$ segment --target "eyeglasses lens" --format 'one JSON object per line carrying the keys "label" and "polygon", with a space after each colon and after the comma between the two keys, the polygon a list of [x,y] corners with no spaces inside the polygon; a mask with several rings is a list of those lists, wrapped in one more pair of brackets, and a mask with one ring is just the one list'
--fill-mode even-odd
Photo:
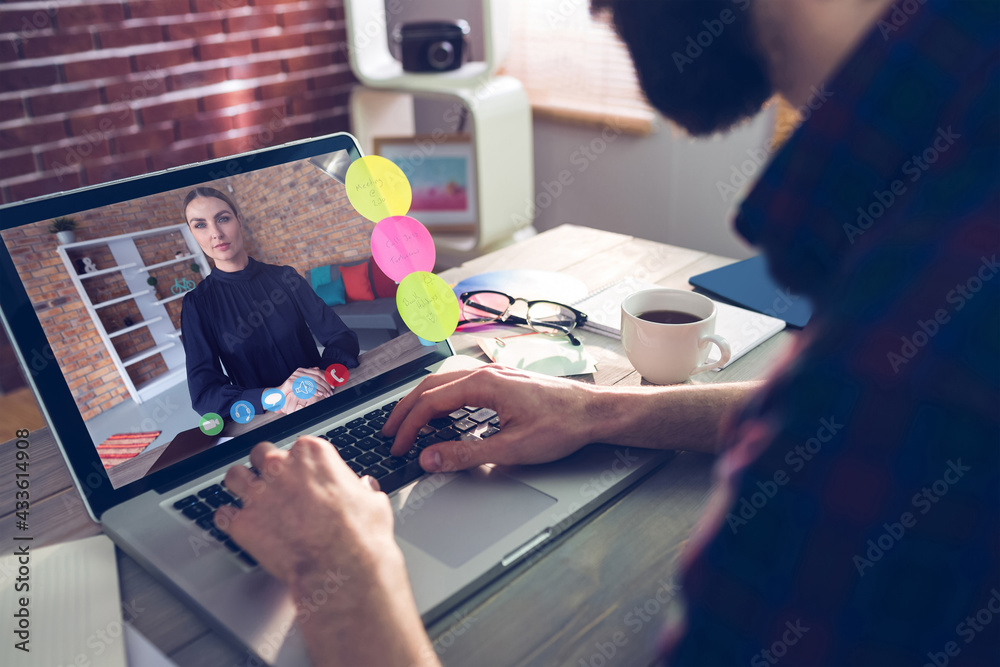
{"label": "eyeglasses lens", "polygon": [[554,334],[565,334],[574,328],[576,323],[576,315],[570,310],[559,304],[548,302],[536,302],[531,307],[528,313],[528,319],[531,326],[537,331]]}
{"label": "eyeglasses lens", "polygon": [[505,295],[489,292],[485,292],[472,295],[466,299],[463,305],[463,318],[470,322],[487,322],[494,321],[500,318],[510,305],[510,301]]}

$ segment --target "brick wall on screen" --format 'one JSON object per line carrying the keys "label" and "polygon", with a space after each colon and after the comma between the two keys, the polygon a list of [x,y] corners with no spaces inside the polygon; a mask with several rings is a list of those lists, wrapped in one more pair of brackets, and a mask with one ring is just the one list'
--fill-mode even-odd
{"label": "brick wall on screen", "polygon": [[345,188],[306,161],[250,173],[230,180],[234,185],[236,201],[244,218],[248,252],[259,261],[271,264],[292,266],[302,275],[313,267],[347,262],[371,255],[370,242],[374,224],[361,217],[349,202]]}
{"label": "brick wall on screen", "polygon": [[[300,274],[316,266],[341,263],[369,255],[372,223],[363,220],[349,204],[344,187],[305,161],[221,179],[204,184],[231,194],[243,217],[248,254],[265,263],[293,266]],[[85,419],[90,419],[130,397],[58,254],[55,236],[48,232],[48,220],[4,231],[2,235],[56,357]],[[74,216],[78,242],[183,223],[182,203],[187,189],[85,211]],[[136,238],[136,247],[146,267],[175,258],[176,251],[188,249],[179,231]],[[128,294],[128,289],[118,272],[83,280],[92,304]],[[156,300],[169,297],[176,278],[201,282],[201,276],[190,271],[187,261],[151,270],[158,282],[154,289]],[[100,309],[98,314],[109,333],[123,328],[126,315],[136,322],[143,320],[134,299]],[[156,345],[146,329],[142,328],[111,339],[123,359]],[[126,369],[137,387],[168,371],[158,353]],[[68,252],[72,261],[89,256],[99,270],[116,266],[110,250],[102,244]],[[165,304],[174,327],[181,328],[182,299]]]}
{"label": "brick wall on screen", "polygon": [[[56,250],[56,239],[47,229],[49,220],[3,231],[3,238],[34,307],[46,337],[85,419],[89,419],[130,397]],[[123,203],[83,212],[74,216],[78,224],[77,240],[82,241],[177,224],[182,221],[177,211],[178,193]],[[178,250],[188,251],[180,233],[173,232],[135,240],[136,247],[146,266],[173,258]],[[129,290],[118,272],[83,280],[92,304],[128,294]],[[140,322],[143,318],[134,300],[99,309],[98,314],[108,332],[125,328],[124,317]],[[171,295],[170,287],[176,277],[193,279],[197,284],[202,278],[187,269],[187,262],[152,270],[158,281],[154,296],[159,299]],[[146,329],[139,329],[111,339],[123,359],[156,345]],[[167,371],[161,356],[157,354],[126,368],[133,382],[139,386]],[[84,257],[90,258],[98,269],[112,268],[116,263],[108,247],[104,244],[69,250],[68,254],[73,263]],[[180,299],[166,304],[167,312],[176,327],[180,325]]]}
{"label": "brick wall on screen", "polygon": [[345,40],[343,0],[51,0],[47,2],[7,2],[0,4],[0,201],[9,202],[310,137],[348,129],[347,96],[354,81],[342,46]]}

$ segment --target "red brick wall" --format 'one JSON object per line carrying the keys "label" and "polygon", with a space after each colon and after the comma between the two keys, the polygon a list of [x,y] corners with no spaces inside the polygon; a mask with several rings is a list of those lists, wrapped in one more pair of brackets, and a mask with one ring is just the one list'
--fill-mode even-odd
{"label": "red brick wall", "polygon": [[[52,349],[85,419],[89,419],[129,397],[126,387],[118,377],[117,371],[58,254],[55,236],[48,233],[45,222],[3,231],[3,237]],[[93,253],[80,253],[95,258],[97,266],[107,268],[111,263],[97,247]]]}
{"label": "red brick wall", "polygon": [[[301,274],[316,266],[339,263],[370,254],[371,223],[362,220],[349,204],[344,188],[306,161],[210,182],[205,184],[231,194],[242,214],[248,252],[261,262],[293,266]],[[86,420],[130,398],[56,251],[56,238],[46,230],[49,220],[6,231],[2,234],[55,355]],[[184,221],[181,207],[186,189],[82,212],[76,215],[78,241],[174,225]],[[179,232],[135,239],[137,248],[146,266],[171,259],[187,247]],[[121,274],[111,273],[82,281],[93,304],[129,293]],[[156,298],[170,297],[175,277],[201,281],[186,261],[151,271],[157,279]],[[138,323],[142,318],[133,300],[98,310],[100,319],[109,333],[125,327],[123,320],[127,315]],[[145,328],[111,339],[123,359],[155,345]],[[137,386],[167,371],[159,354],[126,369]],[[89,256],[99,270],[116,265],[106,245],[70,251],[71,260]],[[181,299],[165,305],[175,327],[180,328]]]}
{"label": "red brick wall", "polygon": [[292,266],[302,275],[312,267],[345,262],[371,254],[370,245],[373,223],[365,221],[350,205],[344,187],[306,161],[294,164],[255,172],[228,181],[234,184],[234,198],[243,218],[248,252],[259,261],[271,264]]}
{"label": "red brick wall", "polygon": [[347,96],[353,81],[343,48],[345,38],[342,0],[51,0],[44,2],[7,2],[0,5],[0,202],[9,202],[347,129]]}

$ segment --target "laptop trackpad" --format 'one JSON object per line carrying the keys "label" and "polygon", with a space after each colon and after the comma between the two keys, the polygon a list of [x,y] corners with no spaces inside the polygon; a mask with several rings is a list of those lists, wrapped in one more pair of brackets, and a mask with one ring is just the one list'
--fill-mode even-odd
{"label": "laptop trackpad", "polygon": [[395,531],[397,535],[450,567],[457,568],[555,503],[556,499],[495,470],[483,467],[461,473],[440,486],[440,475],[426,477],[396,497]]}

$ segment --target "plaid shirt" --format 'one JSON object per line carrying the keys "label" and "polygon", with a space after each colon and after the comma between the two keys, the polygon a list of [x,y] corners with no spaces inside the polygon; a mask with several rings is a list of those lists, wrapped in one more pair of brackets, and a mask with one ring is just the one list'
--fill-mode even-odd
{"label": "plaid shirt", "polygon": [[777,281],[814,301],[815,314],[788,359],[728,434],[729,450],[717,461],[717,490],[683,557],[684,621],[666,631],[667,661],[673,665],[995,665],[1000,664],[1000,280],[1000,29],[1000,1],[899,0],[813,100],[814,111],[772,161],[741,208],[736,227],[751,242],[764,248]]}

